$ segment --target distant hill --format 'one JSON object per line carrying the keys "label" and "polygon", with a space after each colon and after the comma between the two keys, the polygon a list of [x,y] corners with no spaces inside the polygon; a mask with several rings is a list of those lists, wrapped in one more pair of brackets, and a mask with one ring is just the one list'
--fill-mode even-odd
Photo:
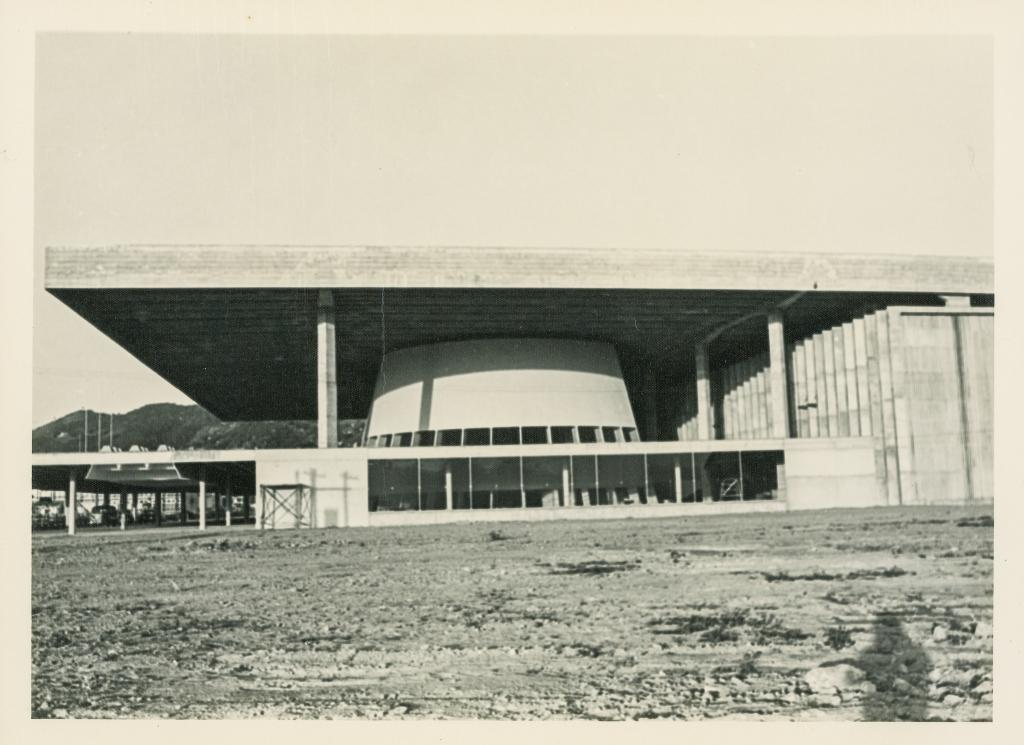
{"label": "distant hill", "polygon": [[[164,403],[147,405],[123,414],[115,414],[113,418],[113,445],[125,451],[135,444],[155,451],[162,444],[175,449],[207,449],[294,448],[315,447],[316,423],[308,421],[222,422],[200,406]],[[85,415],[80,409],[34,429],[32,437],[32,452],[77,452],[81,450]],[[339,424],[339,443],[343,446],[351,446],[360,440],[364,420],[342,420]],[[97,451],[97,412],[88,410],[88,450]],[[101,434],[102,446],[110,443],[110,416],[103,413]]]}

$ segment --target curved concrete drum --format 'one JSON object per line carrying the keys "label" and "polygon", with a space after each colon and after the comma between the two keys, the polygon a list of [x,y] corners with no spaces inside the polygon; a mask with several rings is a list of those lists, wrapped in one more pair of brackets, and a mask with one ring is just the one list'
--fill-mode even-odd
{"label": "curved concrete drum", "polygon": [[367,432],[368,436],[425,430],[578,425],[635,428],[635,421],[614,347],[610,344],[564,339],[486,339],[435,344],[398,350],[385,355],[376,386]]}

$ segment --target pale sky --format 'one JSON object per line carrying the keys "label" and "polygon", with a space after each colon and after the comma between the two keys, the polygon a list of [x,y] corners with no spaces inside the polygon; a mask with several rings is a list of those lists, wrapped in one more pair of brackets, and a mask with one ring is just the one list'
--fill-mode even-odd
{"label": "pale sky", "polygon": [[265,243],[666,247],[685,250],[893,253],[992,256],[993,89],[991,43],[970,37],[767,38],[158,36],[132,35],[49,35],[38,39],[36,98],[36,266],[33,423],[38,425],[82,406],[121,413],[146,403],[188,399],[41,289],[43,246],[127,243]]}

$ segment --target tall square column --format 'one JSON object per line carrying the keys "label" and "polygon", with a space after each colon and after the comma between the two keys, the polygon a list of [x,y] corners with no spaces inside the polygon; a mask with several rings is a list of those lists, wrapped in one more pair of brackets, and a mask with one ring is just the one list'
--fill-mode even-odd
{"label": "tall square column", "polygon": [[783,315],[781,311],[773,311],[768,314],[769,369],[770,381],[770,404],[772,415],[772,436],[778,438],[786,438],[790,437],[785,344]]}
{"label": "tall square column", "polygon": [[317,448],[332,448],[338,445],[336,357],[335,317],[333,291],[321,289],[318,296],[317,329],[317,402],[318,406],[317,425]]}
{"label": "tall square column", "polygon": [[713,427],[710,376],[710,367],[708,357],[708,344],[704,342],[696,345],[695,352],[696,385],[697,407],[697,436],[699,440],[710,440],[713,436]]}

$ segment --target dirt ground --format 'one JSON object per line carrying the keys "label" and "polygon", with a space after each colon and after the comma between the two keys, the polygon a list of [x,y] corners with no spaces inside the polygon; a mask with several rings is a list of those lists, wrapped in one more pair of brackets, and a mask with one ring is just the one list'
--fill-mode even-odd
{"label": "dirt ground", "polygon": [[34,538],[32,559],[33,713],[36,717],[563,719],[900,719],[985,720],[992,718],[992,507],[938,507],[832,511],[664,519],[258,532],[252,528],[152,531]]}

